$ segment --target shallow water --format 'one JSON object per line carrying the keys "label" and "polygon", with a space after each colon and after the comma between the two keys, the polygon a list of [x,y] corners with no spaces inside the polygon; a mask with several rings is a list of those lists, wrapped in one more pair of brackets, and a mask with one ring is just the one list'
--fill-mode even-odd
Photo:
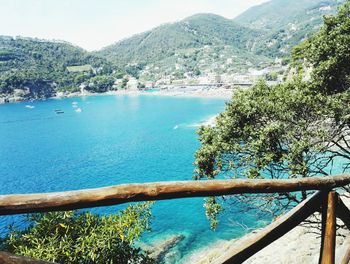
{"label": "shallow water", "polygon": [[[184,180],[191,180],[193,172],[194,151],[199,147],[195,125],[224,110],[224,101],[219,99],[163,97],[155,96],[93,96],[85,97],[0,105],[0,194],[47,192],[99,187],[124,183]],[[187,255],[221,239],[230,239],[242,235],[245,231],[242,226],[258,226],[264,223],[251,215],[240,214],[235,208],[221,215],[221,222],[216,232],[212,232],[205,216],[202,197],[196,199],[183,199],[157,202],[153,208],[152,232],[144,235],[143,241],[148,242],[180,234],[184,235],[184,239],[174,247],[168,262],[173,263],[180,262]],[[1,228],[14,221],[19,225],[24,224],[21,216],[0,218]],[[95,209],[91,211],[101,213],[113,213],[125,206],[115,206]],[[63,110],[63,114],[57,114],[55,110]],[[244,225],[235,225],[235,220]]]}

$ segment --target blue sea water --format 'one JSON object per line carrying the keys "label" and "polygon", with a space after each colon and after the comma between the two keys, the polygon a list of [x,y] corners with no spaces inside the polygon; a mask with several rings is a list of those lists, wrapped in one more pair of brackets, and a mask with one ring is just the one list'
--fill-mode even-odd
{"label": "blue sea water", "polygon": [[[199,145],[197,138],[195,125],[224,110],[224,100],[215,99],[148,96],[92,96],[84,97],[0,105],[0,194],[30,193],[60,191],[100,187],[125,183],[186,180],[192,180],[194,154]],[[185,238],[174,248],[169,263],[179,263],[187,256],[197,250],[223,239],[227,240],[240,236],[246,232],[243,226],[258,226],[264,223],[252,215],[238,213],[238,209],[232,208],[221,215],[219,227],[215,232],[210,230],[210,225],[205,216],[202,198],[158,201],[153,207],[152,232],[143,236],[142,241],[148,242],[181,234]],[[0,226],[3,227],[13,222],[21,224],[22,218],[17,216],[0,217]],[[126,206],[114,206],[90,210],[99,213],[114,213]],[[55,114],[54,109],[62,109],[64,114]],[[79,107],[81,112],[74,111]]]}

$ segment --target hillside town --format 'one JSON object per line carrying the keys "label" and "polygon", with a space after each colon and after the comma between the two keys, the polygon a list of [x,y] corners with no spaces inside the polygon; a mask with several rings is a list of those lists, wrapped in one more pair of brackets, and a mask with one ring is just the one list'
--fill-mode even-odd
{"label": "hillside town", "polygon": [[198,76],[194,75],[193,72],[185,72],[184,78],[179,79],[173,78],[174,74],[169,75],[155,80],[146,80],[138,79],[130,75],[126,75],[122,78],[116,79],[113,85],[113,90],[118,90],[122,89],[131,90],[144,90],[156,88],[161,89],[167,89],[179,87],[222,87],[228,89],[238,86],[250,86],[260,79],[266,80],[270,84],[276,84],[282,82],[286,75],[289,65],[282,65],[282,59],[276,58],[273,64],[265,68],[259,69],[251,67],[244,73],[229,73],[225,72],[220,74],[209,70]]}

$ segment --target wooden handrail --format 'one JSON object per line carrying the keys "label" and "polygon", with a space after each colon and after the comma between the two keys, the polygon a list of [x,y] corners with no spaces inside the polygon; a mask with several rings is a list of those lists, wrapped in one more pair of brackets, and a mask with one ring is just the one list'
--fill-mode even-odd
{"label": "wooden handrail", "polygon": [[12,254],[6,252],[0,251],[0,263],[13,264],[55,264],[51,262],[47,262],[30,258],[22,256],[19,256]]}
{"label": "wooden handrail", "polygon": [[59,211],[114,205],[130,202],[160,200],[179,198],[216,196],[227,195],[251,193],[275,193],[292,192],[304,190],[328,190],[338,187],[350,184],[350,173],[336,176],[319,177],[296,179],[274,180],[245,180],[241,179],[229,180],[189,181],[169,182],[163,182],[136,184],[126,184],[109,187],[52,193],[30,194],[6,195],[0,196],[0,215],[10,215],[24,213]]}
{"label": "wooden handrail", "polygon": [[321,204],[323,194],[322,192],[318,192],[313,195],[298,205],[290,211],[280,217],[275,221],[263,229],[255,233],[248,235],[237,241],[238,246],[235,246],[230,249],[213,263],[218,264],[224,263],[226,264],[233,263],[238,264],[243,262],[262,249],[284,235],[298,225],[313,213],[319,209]]}

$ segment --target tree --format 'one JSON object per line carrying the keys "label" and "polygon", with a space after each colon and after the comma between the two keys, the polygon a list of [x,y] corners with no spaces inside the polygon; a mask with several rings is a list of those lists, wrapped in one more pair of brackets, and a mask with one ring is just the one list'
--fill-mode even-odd
{"label": "tree", "polygon": [[[339,161],[339,157],[343,157],[347,160],[343,162],[347,170],[350,159],[349,152],[335,150],[334,146],[339,143],[336,135],[344,128],[344,122],[335,119],[343,107],[339,100],[319,94],[315,94],[309,89],[309,85],[297,79],[292,82],[274,86],[268,86],[265,82],[260,82],[249,90],[237,92],[226,106],[226,110],[217,119],[217,125],[213,127],[203,127],[198,131],[201,147],[196,153],[196,179],[204,178],[213,179],[221,175],[228,175],[234,178],[270,178],[275,179],[308,177],[318,175],[329,175],[336,166],[334,162]],[[274,208],[275,213],[288,208],[306,198],[309,193],[303,192],[299,194],[286,193],[274,195],[268,195],[256,206]],[[212,198],[207,201],[206,208],[215,207],[214,212],[220,212],[216,200]],[[218,223],[214,218],[213,227]],[[247,197],[241,195],[242,199]]]}
{"label": "tree", "polygon": [[341,8],[336,16],[324,17],[324,25],[317,34],[293,50],[292,54],[295,63],[301,65],[301,63],[306,62],[306,65],[313,68],[312,77],[312,81],[315,90],[323,92],[323,93],[332,94],[348,90],[350,86],[350,5],[350,1],[347,0]]}
{"label": "tree", "polygon": [[112,86],[114,82],[114,80],[112,77],[103,75],[105,76],[96,76],[94,77],[89,80],[89,84],[86,89],[94,92],[98,92],[99,93],[108,91]]}
{"label": "tree", "polygon": [[[317,175],[330,175],[336,170],[349,171],[350,165],[350,109],[344,106],[350,105],[349,84],[339,84],[336,80],[347,81],[349,76],[348,68],[350,64],[347,64],[338,56],[342,50],[347,53],[342,55],[346,59],[350,54],[348,47],[330,49],[316,48],[319,42],[328,47],[333,43],[333,38],[347,39],[350,35],[350,30],[345,31],[344,27],[350,26],[350,16],[348,15],[349,3],[346,3],[340,10],[338,15],[332,18],[326,18],[325,25],[317,36],[298,47],[294,53],[301,62],[304,54],[314,68],[311,80],[304,82],[300,76],[289,82],[274,86],[268,86],[265,82],[260,82],[248,90],[238,91],[227,105],[225,110],[217,119],[217,125],[213,127],[201,127],[198,132],[201,145],[195,156],[195,178],[200,179],[204,178],[213,179],[217,177],[228,176],[235,178],[270,178],[274,179],[311,177]],[[308,196],[309,192],[293,193],[287,193],[259,196],[263,197],[257,201],[250,196],[243,195],[235,198],[260,209],[266,209],[273,213],[277,214],[284,210],[288,209]],[[212,228],[217,225],[216,215],[221,211],[222,207],[215,198],[208,198],[206,202],[207,215],[212,221]],[[332,39],[322,33],[329,27],[327,21],[337,21],[339,30],[334,30]],[[316,49],[304,49],[305,45],[312,46]],[[318,55],[320,50],[324,51],[323,55]]]}
{"label": "tree", "polygon": [[278,73],[273,71],[273,72],[268,73],[265,75],[265,79],[268,81],[276,81],[278,78]]}
{"label": "tree", "polygon": [[16,254],[53,262],[62,263],[150,263],[154,262],[143,252],[134,246],[134,241],[139,238],[144,231],[149,230],[150,220],[151,216],[150,207],[152,203],[146,203],[130,206],[116,215],[109,215],[99,216],[91,213],[63,212],[56,212],[44,214],[35,214],[29,216],[29,227],[24,230],[11,229],[9,233],[1,242],[0,249]]}

